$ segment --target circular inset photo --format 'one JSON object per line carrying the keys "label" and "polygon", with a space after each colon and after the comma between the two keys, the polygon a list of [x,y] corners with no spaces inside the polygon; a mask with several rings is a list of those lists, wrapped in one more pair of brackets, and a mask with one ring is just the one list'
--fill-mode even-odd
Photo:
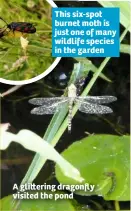
{"label": "circular inset photo", "polygon": [[0,82],[14,85],[27,84],[38,80],[42,78],[52,71],[57,64],[61,58],[52,58],[52,37],[51,10],[52,6],[49,1],[34,1],[30,0],[26,1],[22,0],[17,2],[14,0],[9,1],[3,0],[1,5],[0,22]]}

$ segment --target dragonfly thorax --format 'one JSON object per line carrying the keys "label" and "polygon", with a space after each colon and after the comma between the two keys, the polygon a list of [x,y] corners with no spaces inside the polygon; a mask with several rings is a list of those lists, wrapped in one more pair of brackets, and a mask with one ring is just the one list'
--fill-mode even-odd
{"label": "dragonfly thorax", "polygon": [[68,97],[75,98],[77,95],[77,89],[74,84],[71,84],[68,88]]}

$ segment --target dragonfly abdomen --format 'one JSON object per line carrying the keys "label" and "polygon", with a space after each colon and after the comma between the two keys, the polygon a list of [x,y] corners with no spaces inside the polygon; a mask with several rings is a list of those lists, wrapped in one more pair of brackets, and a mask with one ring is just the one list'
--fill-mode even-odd
{"label": "dragonfly abdomen", "polygon": [[68,132],[71,133],[72,121],[72,111],[73,101],[75,100],[71,99],[73,100],[70,100],[69,104],[69,108],[68,121]]}

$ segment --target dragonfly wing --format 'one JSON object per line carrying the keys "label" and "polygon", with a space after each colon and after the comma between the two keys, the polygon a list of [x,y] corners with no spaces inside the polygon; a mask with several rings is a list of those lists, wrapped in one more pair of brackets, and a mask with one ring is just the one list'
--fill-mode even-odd
{"label": "dragonfly wing", "polygon": [[37,107],[31,110],[31,114],[43,115],[46,114],[54,114],[56,112],[60,111],[60,110],[65,103],[56,103],[54,104],[50,105],[52,106],[44,106],[46,105],[38,107]]}
{"label": "dragonfly wing", "polygon": [[84,103],[80,103],[80,106],[78,102],[79,108],[79,110],[82,112],[92,114],[101,114],[112,113],[113,112],[112,109],[106,106],[95,104],[90,103],[86,102],[82,102]]}
{"label": "dragonfly wing", "polygon": [[46,105],[44,106],[49,106],[55,103],[59,102],[63,102],[67,101],[68,98],[66,97],[52,97],[50,98],[34,98],[29,100],[29,104],[30,103],[34,105],[44,105],[42,106]]}
{"label": "dragonfly wing", "polygon": [[31,110],[31,114],[36,114],[40,115],[47,114],[53,114],[58,111],[61,111],[59,110],[63,107],[62,106],[68,103],[67,98],[66,101],[55,102],[55,103],[51,105],[49,103],[48,106],[44,104],[43,106],[37,107]]}
{"label": "dragonfly wing", "polygon": [[53,114],[57,111],[57,107],[52,107],[48,108],[47,106],[47,108],[44,106],[39,106],[41,107],[37,107],[31,110],[31,114],[43,115],[46,114]]}
{"label": "dragonfly wing", "polygon": [[98,104],[108,104],[109,103],[117,100],[117,98],[113,96],[87,96],[85,97],[77,97],[78,100],[82,102],[86,102]]}

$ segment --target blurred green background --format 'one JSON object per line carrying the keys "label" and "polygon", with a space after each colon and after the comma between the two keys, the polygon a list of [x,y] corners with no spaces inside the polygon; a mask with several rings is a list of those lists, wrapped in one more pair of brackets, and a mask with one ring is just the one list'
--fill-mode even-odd
{"label": "blurred green background", "polygon": [[[36,28],[36,33],[31,34],[27,34],[26,38],[29,42],[25,51],[21,46],[20,38],[15,36],[9,37],[10,33],[0,38],[0,77],[9,80],[26,80],[37,76],[45,71],[52,63],[54,59],[51,55],[51,34],[52,30],[51,25],[51,7],[46,1],[36,0],[33,1],[31,0],[26,1],[22,0],[17,1],[15,0],[6,1],[4,0],[0,0],[0,17],[2,18],[9,24],[12,22],[28,22],[33,24]],[[7,25],[0,19],[0,30],[2,31],[4,26]]]}

